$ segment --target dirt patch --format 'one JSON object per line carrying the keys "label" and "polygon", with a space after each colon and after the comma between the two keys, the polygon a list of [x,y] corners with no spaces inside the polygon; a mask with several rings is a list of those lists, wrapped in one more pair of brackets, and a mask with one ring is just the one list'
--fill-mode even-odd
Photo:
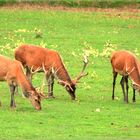
{"label": "dirt patch", "polygon": [[[126,19],[126,20],[134,18],[132,19],[138,19],[139,21],[140,17],[140,9],[136,9],[136,8],[132,6],[120,8],[97,8],[93,7],[83,8],[77,8],[62,6],[52,6],[45,4],[44,5],[38,4],[21,3],[17,4],[7,5],[1,7],[1,9],[5,9],[20,10],[51,10],[62,11],[79,12],[103,12],[107,14],[103,15],[111,18],[117,17],[118,18]],[[132,27],[130,26],[130,28],[134,28]]]}
{"label": "dirt patch", "polygon": [[86,12],[110,12],[108,13],[117,12],[125,12],[140,13],[140,9],[135,8],[140,6],[139,4],[138,6],[138,4],[134,6],[135,5],[131,6],[128,6],[120,8],[97,8],[93,7],[83,8],[77,8],[62,6],[52,6],[45,4],[41,5],[43,4],[35,4],[23,3],[19,3],[17,4],[13,4],[1,6],[1,9],[12,9],[17,10],[15,9],[21,10],[25,10],[23,9],[29,10],[33,10],[31,9],[36,10],[62,10],[66,11],[79,12],[79,11]]}
{"label": "dirt patch", "polygon": [[[131,6],[131,7],[129,6],[121,8],[97,8],[93,7],[83,8],[77,8],[62,6],[52,6],[45,4],[43,5],[39,4],[20,3],[16,4],[13,4],[1,6],[1,9],[19,10],[47,10],[45,11],[51,10],[62,11],[79,12],[102,12],[107,13],[103,15],[110,18],[115,18],[113,17],[125,19],[127,20],[132,19],[138,19],[139,21],[140,17],[140,9],[136,9],[135,7]],[[135,27],[130,25],[128,28],[133,28]]]}

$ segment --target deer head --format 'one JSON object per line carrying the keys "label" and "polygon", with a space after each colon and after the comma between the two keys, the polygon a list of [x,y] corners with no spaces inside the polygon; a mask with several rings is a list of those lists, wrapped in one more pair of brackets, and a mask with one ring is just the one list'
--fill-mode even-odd
{"label": "deer head", "polygon": [[78,76],[73,80],[72,81],[71,83],[66,82],[61,80],[58,80],[59,84],[63,85],[66,89],[67,91],[70,95],[72,100],[75,100],[75,96],[76,98],[75,94],[76,86],[80,79],[83,77],[88,75],[88,73],[84,73],[84,71],[88,63],[87,55],[86,57],[85,55],[83,60],[84,64],[82,69]]}
{"label": "deer head", "polygon": [[71,83],[66,82],[61,80],[59,80],[58,83],[63,86],[64,86],[67,91],[70,95],[72,100],[75,100],[75,96],[76,98],[75,94],[76,86],[73,82]]}
{"label": "deer head", "polygon": [[37,110],[41,110],[41,97],[42,97],[40,93],[38,93],[35,89],[27,92],[22,93],[26,96],[25,97],[29,98],[30,101],[35,108]]}

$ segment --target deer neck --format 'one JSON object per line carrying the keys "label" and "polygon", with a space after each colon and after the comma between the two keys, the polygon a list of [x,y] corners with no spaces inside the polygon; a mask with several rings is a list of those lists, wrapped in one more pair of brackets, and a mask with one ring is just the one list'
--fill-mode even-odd
{"label": "deer neck", "polygon": [[66,82],[69,84],[73,83],[72,82],[72,81],[65,67],[63,66],[59,68],[57,72],[57,76],[59,80]]}
{"label": "deer neck", "polygon": [[30,91],[34,89],[32,85],[24,74],[21,73],[20,75],[19,73],[17,79],[19,84],[21,87],[23,92],[25,92]]}

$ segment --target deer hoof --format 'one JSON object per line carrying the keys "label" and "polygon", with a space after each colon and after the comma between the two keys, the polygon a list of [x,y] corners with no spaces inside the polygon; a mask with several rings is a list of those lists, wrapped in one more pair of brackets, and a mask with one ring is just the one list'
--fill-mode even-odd
{"label": "deer hoof", "polygon": [[45,98],[48,99],[53,99],[56,98],[52,95],[49,95]]}
{"label": "deer hoof", "polygon": [[128,101],[123,101],[127,104],[130,102]]}
{"label": "deer hoof", "polygon": [[14,109],[15,107],[16,109],[16,105],[14,104],[10,104],[10,107]]}
{"label": "deer hoof", "polygon": [[132,99],[133,103],[137,101],[134,99]]}

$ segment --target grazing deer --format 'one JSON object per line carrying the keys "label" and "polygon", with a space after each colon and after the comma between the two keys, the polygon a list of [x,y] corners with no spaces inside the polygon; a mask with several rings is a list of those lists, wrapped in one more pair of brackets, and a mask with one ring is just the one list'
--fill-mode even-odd
{"label": "grazing deer", "polygon": [[66,88],[66,89],[70,95],[73,100],[75,99],[75,95],[76,85],[80,78],[87,75],[87,73],[85,74],[83,73],[87,65],[88,61],[85,57],[83,68],[81,72],[77,77],[75,80],[71,80],[71,79],[66,69],[58,52],[45,48],[35,46],[31,45],[21,45],[20,47],[15,50],[15,59],[21,62],[24,67],[25,69],[26,67],[26,74],[27,76],[30,80],[31,82],[32,76],[33,74],[37,72],[44,72],[48,85],[48,98],[51,97],[53,97],[53,91],[54,79],[58,80],[58,83]]}
{"label": "grazing deer", "polygon": [[[125,100],[128,104],[128,87],[129,89],[128,82],[128,76],[131,79],[133,87],[133,103],[135,100],[135,89],[139,91],[140,91],[140,77],[139,68],[139,64],[138,60],[135,55],[127,51],[117,51],[113,53],[111,57],[111,63],[113,71],[113,86],[112,99],[114,100],[115,83],[116,81],[117,75],[118,73],[123,76],[122,77],[120,84],[121,84],[121,85],[124,97],[124,102]],[[124,86],[126,83],[126,92],[125,94],[125,90]]]}
{"label": "grazing deer", "polygon": [[39,94],[31,84],[24,73],[23,70],[22,66],[20,62],[16,60],[12,60],[8,58],[1,55],[0,56],[0,81],[7,81],[8,84],[10,88],[11,96],[11,100],[10,105],[12,108],[16,107],[15,100],[14,101],[14,96],[17,86],[20,85],[22,89],[23,93],[25,96],[25,97],[29,98],[29,99],[36,110],[40,110],[41,108],[41,94]]}

